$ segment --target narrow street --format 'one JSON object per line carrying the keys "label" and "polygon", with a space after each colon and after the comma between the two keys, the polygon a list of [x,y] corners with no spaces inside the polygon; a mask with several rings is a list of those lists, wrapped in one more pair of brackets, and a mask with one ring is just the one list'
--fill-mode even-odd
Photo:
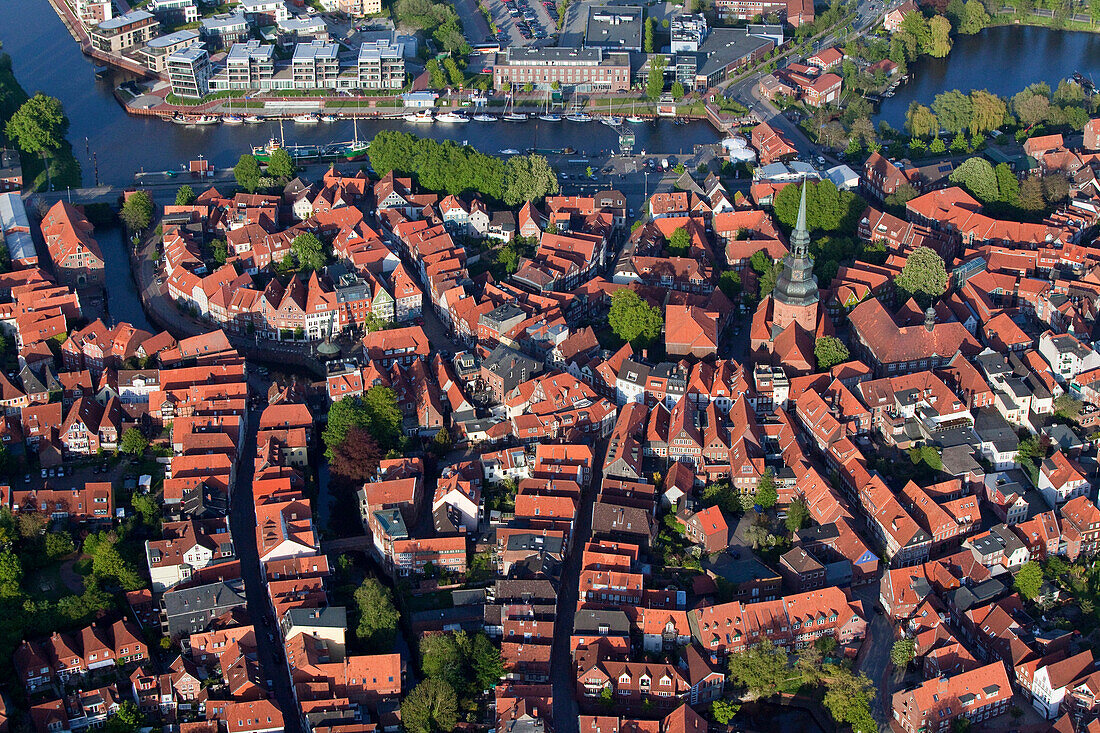
{"label": "narrow street", "polygon": [[284,716],[284,730],[290,733],[298,733],[302,730],[288,670],[283,653],[280,633],[277,627],[259,563],[256,539],[256,520],[252,484],[254,472],[253,458],[257,448],[258,415],[249,409],[244,440],[240,450],[241,459],[237,463],[237,473],[230,500],[230,526],[245,585],[248,611],[255,628],[260,664],[266,679],[271,681],[271,694]]}
{"label": "narrow street", "polygon": [[594,465],[590,482],[582,491],[574,525],[570,552],[563,565],[558,593],[551,658],[551,679],[553,691],[553,718],[555,733],[579,733],[578,706],[575,698],[576,688],[576,677],[573,667],[570,644],[579,592],[579,580],[584,544],[591,538],[593,505],[602,479],[602,466],[607,447],[607,439],[601,439],[594,444]]}

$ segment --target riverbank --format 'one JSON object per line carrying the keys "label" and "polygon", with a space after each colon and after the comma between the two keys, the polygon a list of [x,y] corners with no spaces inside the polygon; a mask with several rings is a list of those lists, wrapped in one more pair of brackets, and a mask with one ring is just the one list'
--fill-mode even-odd
{"label": "riverbank", "polygon": [[[53,182],[54,189],[69,187],[77,188],[82,185],[81,168],[73,153],[72,147],[66,138],[57,151],[48,152],[45,157],[19,150],[25,190],[39,191],[47,189],[47,181]],[[30,97],[16,79],[11,58],[5,53],[0,53],[0,139],[7,139],[2,136],[4,127],[19,108]],[[14,142],[9,141],[13,148]]]}

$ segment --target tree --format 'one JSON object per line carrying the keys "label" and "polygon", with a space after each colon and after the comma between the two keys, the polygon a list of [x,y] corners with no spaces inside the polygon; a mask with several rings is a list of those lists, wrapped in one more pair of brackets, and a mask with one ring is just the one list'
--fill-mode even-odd
{"label": "tree", "polygon": [[978,0],[968,0],[963,7],[963,11],[958,23],[958,32],[965,35],[974,35],[983,29],[989,23],[989,16],[983,4]]}
{"label": "tree", "polygon": [[175,199],[175,204],[178,206],[188,206],[194,203],[196,196],[191,186],[187,184],[183,184],[177,191]]}
{"label": "tree", "polygon": [[997,177],[990,163],[987,159],[979,157],[970,157],[949,174],[948,178],[950,182],[963,186],[967,191],[984,203],[992,203],[1001,199],[997,181]]}
{"label": "tree", "polygon": [[129,700],[125,700],[118,706],[116,710],[107,720],[103,730],[107,733],[133,733],[145,725],[145,718],[135,703]]}
{"label": "tree", "polygon": [[682,99],[685,95],[685,90],[681,82],[675,81],[671,87],[670,91],[672,96],[674,100],[678,101]]}
{"label": "tree", "polygon": [[294,178],[297,172],[296,167],[288,151],[284,148],[280,147],[271,153],[267,166],[267,174],[284,184]]}
{"label": "tree", "polygon": [[914,101],[910,103],[906,116],[906,128],[911,136],[921,138],[930,137],[938,131],[939,123],[937,118],[930,108]]}
{"label": "tree", "polygon": [[755,502],[763,508],[769,509],[776,505],[778,498],[777,490],[775,486],[774,473],[772,469],[768,467],[758,481],[755,494]]}
{"label": "tree", "polygon": [[300,269],[305,270],[320,270],[325,266],[327,259],[323,244],[312,232],[305,232],[295,237],[291,244],[291,248]]}
{"label": "tree", "polygon": [[970,94],[971,108],[971,116],[969,126],[970,133],[976,136],[999,128],[1004,124],[1007,112],[1007,103],[998,96],[985,90],[976,90]]}
{"label": "tree", "polygon": [[153,213],[153,201],[149,193],[145,191],[138,191],[127,196],[119,213],[119,218],[130,232],[139,232],[144,230],[151,224]]}
{"label": "tree", "polygon": [[915,645],[912,639],[903,638],[896,641],[891,648],[891,660],[894,666],[900,668],[906,667],[915,657]]}
{"label": "tree", "polygon": [[386,652],[390,651],[396,636],[399,613],[394,606],[392,592],[375,578],[366,578],[353,594],[359,616],[359,622],[356,631],[358,638],[375,649]]}
{"label": "tree", "polygon": [[901,22],[898,32],[906,51],[907,58],[911,60],[922,54],[929,53],[931,49],[932,37],[929,23],[920,11],[907,13]]}
{"label": "tree", "polygon": [[1062,201],[1068,198],[1071,189],[1071,185],[1067,177],[1061,173],[1052,173],[1042,177],[1043,196],[1046,202],[1051,205]]}
{"label": "tree", "polygon": [[[717,505],[721,511],[731,513],[738,513],[741,509],[740,499],[729,480],[723,479],[704,486],[702,496],[703,504],[708,507]],[[677,522],[677,528],[681,527]]]}
{"label": "tree", "polygon": [[1002,162],[997,165],[994,170],[999,194],[999,200],[1004,203],[1014,207],[1019,206],[1020,200],[1020,191],[1019,182],[1015,174],[1006,163]]}
{"label": "tree", "polygon": [[1083,401],[1073,398],[1069,393],[1065,393],[1054,399],[1054,415],[1064,419],[1076,421],[1080,417],[1080,413],[1084,405]]}
{"label": "tree", "polygon": [[679,227],[668,237],[667,248],[670,255],[682,257],[688,253],[692,242],[691,237],[685,227]]}
{"label": "tree", "polygon": [[969,127],[972,114],[972,104],[969,96],[956,89],[936,95],[932,104],[932,109],[939,121],[942,128],[952,133],[958,133]]}
{"label": "tree", "polygon": [[946,150],[946,145],[942,139],[937,135],[929,145],[929,152],[935,154],[943,154]]}
{"label": "tree", "polygon": [[1028,561],[1016,574],[1013,585],[1016,590],[1027,600],[1033,600],[1038,596],[1042,586],[1043,580],[1042,568],[1036,561]]}
{"label": "tree", "polygon": [[367,432],[384,451],[395,448],[401,435],[402,415],[393,389],[382,385],[374,385],[361,397],[346,397],[332,404],[329,409],[327,425],[322,434],[326,447],[326,456],[331,463],[335,455],[334,448],[344,442],[352,428],[358,428]]}
{"label": "tree", "polygon": [[719,277],[718,285],[722,292],[730,299],[734,299],[740,295],[742,291],[742,283],[741,278],[738,272],[733,270],[728,270],[721,273]]}
{"label": "tree", "polygon": [[239,159],[233,170],[235,179],[238,185],[242,188],[251,193],[257,189],[261,175],[260,165],[254,155],[248,154],[242,154]]}
{"label": "tree", "polygon": [[502,199],[508,206],[518,206],[528,201],[536,200],[558,192],[557,174],[544,156],[535,153],[522,156],[512,156],[507,162],[503,178],[505,182]]}
{"label": "tree", "polygon": [[625,288],[615,292],[612,296],[608,321],[615,334],[625,341],[638,345],[650,344],[660,336],[663,324],[662,314],[659,308],[651,306],[633,291]]}
{"label": "tree", "polygon": [[0,599],[9,598],[15,598],[21,595],[21,584],[23,576],[23,569],[19,557],[9,549],[0,553]]}
{"label": "tree", "polygon": [[904,300],[912,296],[925,308],[946,291],[947,276],[943,260],[934,250],[922,246],[913,251],[907,259],[902,271],[894,281]]}
{"label": "tree", "polygon": [[456,634],[445,633],[426,635],[421,637],[419,644],[419,651],[421,662],[421,668],[425,676],[443,680],[455,688],[459,687],[463,684],[465,660],[463,652],[456,638]]}
{"label": "tree", "polygon": [[8,121],[5,130],[6,136],[11,140],[23,151],[29,154],[41,154],[58,149],[62,145],[69,126],[69,121],[64,112],[61,101],[40,92],[24,102]]}
{"label": "tree", "polygon": [[665,57],[660,55],[655,55],[650,57],[650,66],[649,75],[647,80],[646,93],[647,98],[653,100],[657,100],[661,95],[664,89],[664,73],[667,63]]}
{"label": "tree", "polygon": [[928,51],[930,55],[936,58],[943,58],[948,55],[952,47],[951,30],[951,25],[949,20],[945,17],[941,15],[935,15],[929,20],[930,43]]}
{"label": "tree", "polygon": [[148,447],[149,442],[139,429],[135,427],[131,427],[125,431],[120,442],[119,447],[120,452],[136,456],[143,455]]}
{"label": "tree", "polygon": [[1015,94],[1012,99],[1012,107],[1021,124],[1025,126],[1030,127],[1046,120],[1050,111],[1049,88],[1044,89],[1045,85],[1032,85]]}
{"label": "tree", "polygon": [[100,581],[112,581],[126,591],[140,589],[145,584],[138,572],[122,557],[118,548],[119,536],[111,530],[89,535],[84,542],[83,551],[92,557],[92,575]]}
{"label": "tree", "polygon": [[1041,211],[1045,209],[1045,202],[1041,180],[1036,176],[1029,176],[1020,183],[1019,188],[1019,205],[1023,210],[1036,212]]}
{"label": "tree", "polygon": [[727,725],[740,710],[740,705],[729,700],[725,699],[719,699],[714,701],[711,711],[713,717],[716,722],[723,726]]}
{"label": "tree", "polygon": [[826,674],[829,679],[823,701],[824,706],[838,723],[846,723],[852,727],[853,733],[872,733],[878,730],[878,726],[870,711],[870,706],[875,694],[874,686],[866,675],[861,673],[857,675],[845,668],[834,665],[827,665]]}
{"label": "tree", "polygon": [[784,521],[786,528],[793,533],[798,531],[804,527],[810,520],[810,514],[806,503],[800,499],[796,499],[791,502],[787,509],[787,516]]}
{"label": "tree", "polygon": [[401,704],[402,725],[407,733],[446,733],[454,729],[458,722],[458,712],[457,697],[453,687],[443,680],[429,678],[418,684]]}
{"label": "tree", "polygon": [[342,441],[332,448],[332,455],[329,465],[333,473],[353,482],[362,483],[373,477],[384,454],[374,437],[364,429],[359,427],[351,427]]}
{"label": "tree", "polygon": [[51,561],[55,561],[72,553],[76,550],[71,534],[63,530],[46,533],[45,544],[46,555]]}
{"label": "tree", "polygon": [[894,193],[890,194],[886,197],[885,202],[888,206],[899,208],[903,208],[907,202],[917,197],[919,193],[913,184],[905,183],[898,186]]}
{"label": "tree", "polygon": [[646,18],[644,37],[644,52],[648,54],[654,53],[654,47],[655,19],[651,16]]}
{"label": "tree", "polygon": [[495,644],[483,633],[478,633],[472,637],[468,656],[474,675],[475,690],[479,691],[491,688],[498,684],[505,672],[499,647]]}
{"label": "tree", "polygon": [[160,516],[160,506],[156,500],[149,494],[135,493],[131,497],[131,507],[142,519],[143,523],[150,526],[155,525]]}
{"label": "tree", "polygon": [[820,682],[824,671],[823,666],[823,653],[814,645],[809,645],[797,651],[795,667],[801,675],[804,682],[814,686]]}
{"label": "tree", "polygon": [[212,255],[215,262],[219,265],[224,265],[228,258],[228,245],[224,239],[219,238],[213,240],[210,244]]}
{"label": "tree", "polygon": [[755,646],[738,654],[729,655],[729,668],[731,679],[738,684],[747,688],[751,694],[759,696],[774,694],[778,686],[786,679],[788,672],[788,662],[786,652],[777,646],[770,639],[766,639]]}
{"label": "tree", "polygon": [[832,336],[826,336],[816,339],[814,351],[818,371],[826,371],[838,364],[848,361],[850,356],[848,348],[839,338]]}
{"label": "tree", "polygon": [[495,261],[503,267],[508,274],[514,274],[519,268],[520,255],[514,244],[510,243],[498,250],[495,256]]}
{"label": "tree", "polygon": [[465,82],[465,76],[453,57],[447,56],[443,61],[444,70],[446,71],[451,86],[457,88],[463,86]]}

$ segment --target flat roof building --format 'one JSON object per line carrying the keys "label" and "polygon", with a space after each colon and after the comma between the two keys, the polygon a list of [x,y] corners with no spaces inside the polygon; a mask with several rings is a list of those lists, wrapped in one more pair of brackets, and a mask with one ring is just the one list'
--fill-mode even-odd
{"label": "flat roof building", "polygon": [[571,88],[581,92],[608,91],[626,91],[630,84],[630,54],[624,51],[606,51],[600,48],[579,49],[550,47],[544,48],[524,48],[510,47],[504,52],[499,54],[493,70],[494,88],[499,90],[506,84],[522,86],[529,83],[538,89],[549,89],[555,81],[562,87]]}
{"label": "flat roof building", "polygon": [[11,264],[16,268],[37,266],[38,259],[30,230],[29,220],[23,201],[18,192],[0,193],[0,237],[7,249]]}
{"label": "flat roof building", "polygon": [[167,57],[165,66],[168,72],[173,94],[179,97],[201,99],[209,93],[209,82],[212,73],[208,54],[202,44],[196,43],[188,47],[177,50]]}
{"label": "flat roof building", "polygon": [[167,58],[177,51],[188,48],[200,42],[198,33],[193,30],[182,30],[160,36],[149,41],[141,51],[147,66],[153,71],[158,73],[167,69]]}
{"label": "flat roof building", "polygon": [[152,13],[144,10],[133,10],[123,15],[106,20],[91,30],[90,36],[93,47],[103,52],[116,54],[138,45],[146,43],[156,36],[159,26],[157,19]]}
{"label": "flat roof building", "polygon": [[357,60],[359,87],[365,89],[402,89],[405,81],[404,44],[380,40],[373,43],[363,43],[360,47]]}
{"label": "flat roof building", "polygon": [[584,42],[585,48],[600,48],[610,50],[617,50],[641,52],[643,45],[643,12],[641,7],[633,6],[589,6]]}

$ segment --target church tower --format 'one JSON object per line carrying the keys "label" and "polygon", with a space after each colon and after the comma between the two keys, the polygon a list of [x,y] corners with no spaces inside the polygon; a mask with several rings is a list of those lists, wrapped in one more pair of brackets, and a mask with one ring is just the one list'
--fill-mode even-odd
{"label": "church tower", "polygon": [[812,270],[813,263],[808,253],[810,237],[806,224],[806,207],[808,183],[803,179],[801,197],[796,226],[790,238],[790,251],[784,259],[781,271],[772,294],[773,304],[773,334],[795,322],[811,333],[816,332],[819,298],[817,279]]}

